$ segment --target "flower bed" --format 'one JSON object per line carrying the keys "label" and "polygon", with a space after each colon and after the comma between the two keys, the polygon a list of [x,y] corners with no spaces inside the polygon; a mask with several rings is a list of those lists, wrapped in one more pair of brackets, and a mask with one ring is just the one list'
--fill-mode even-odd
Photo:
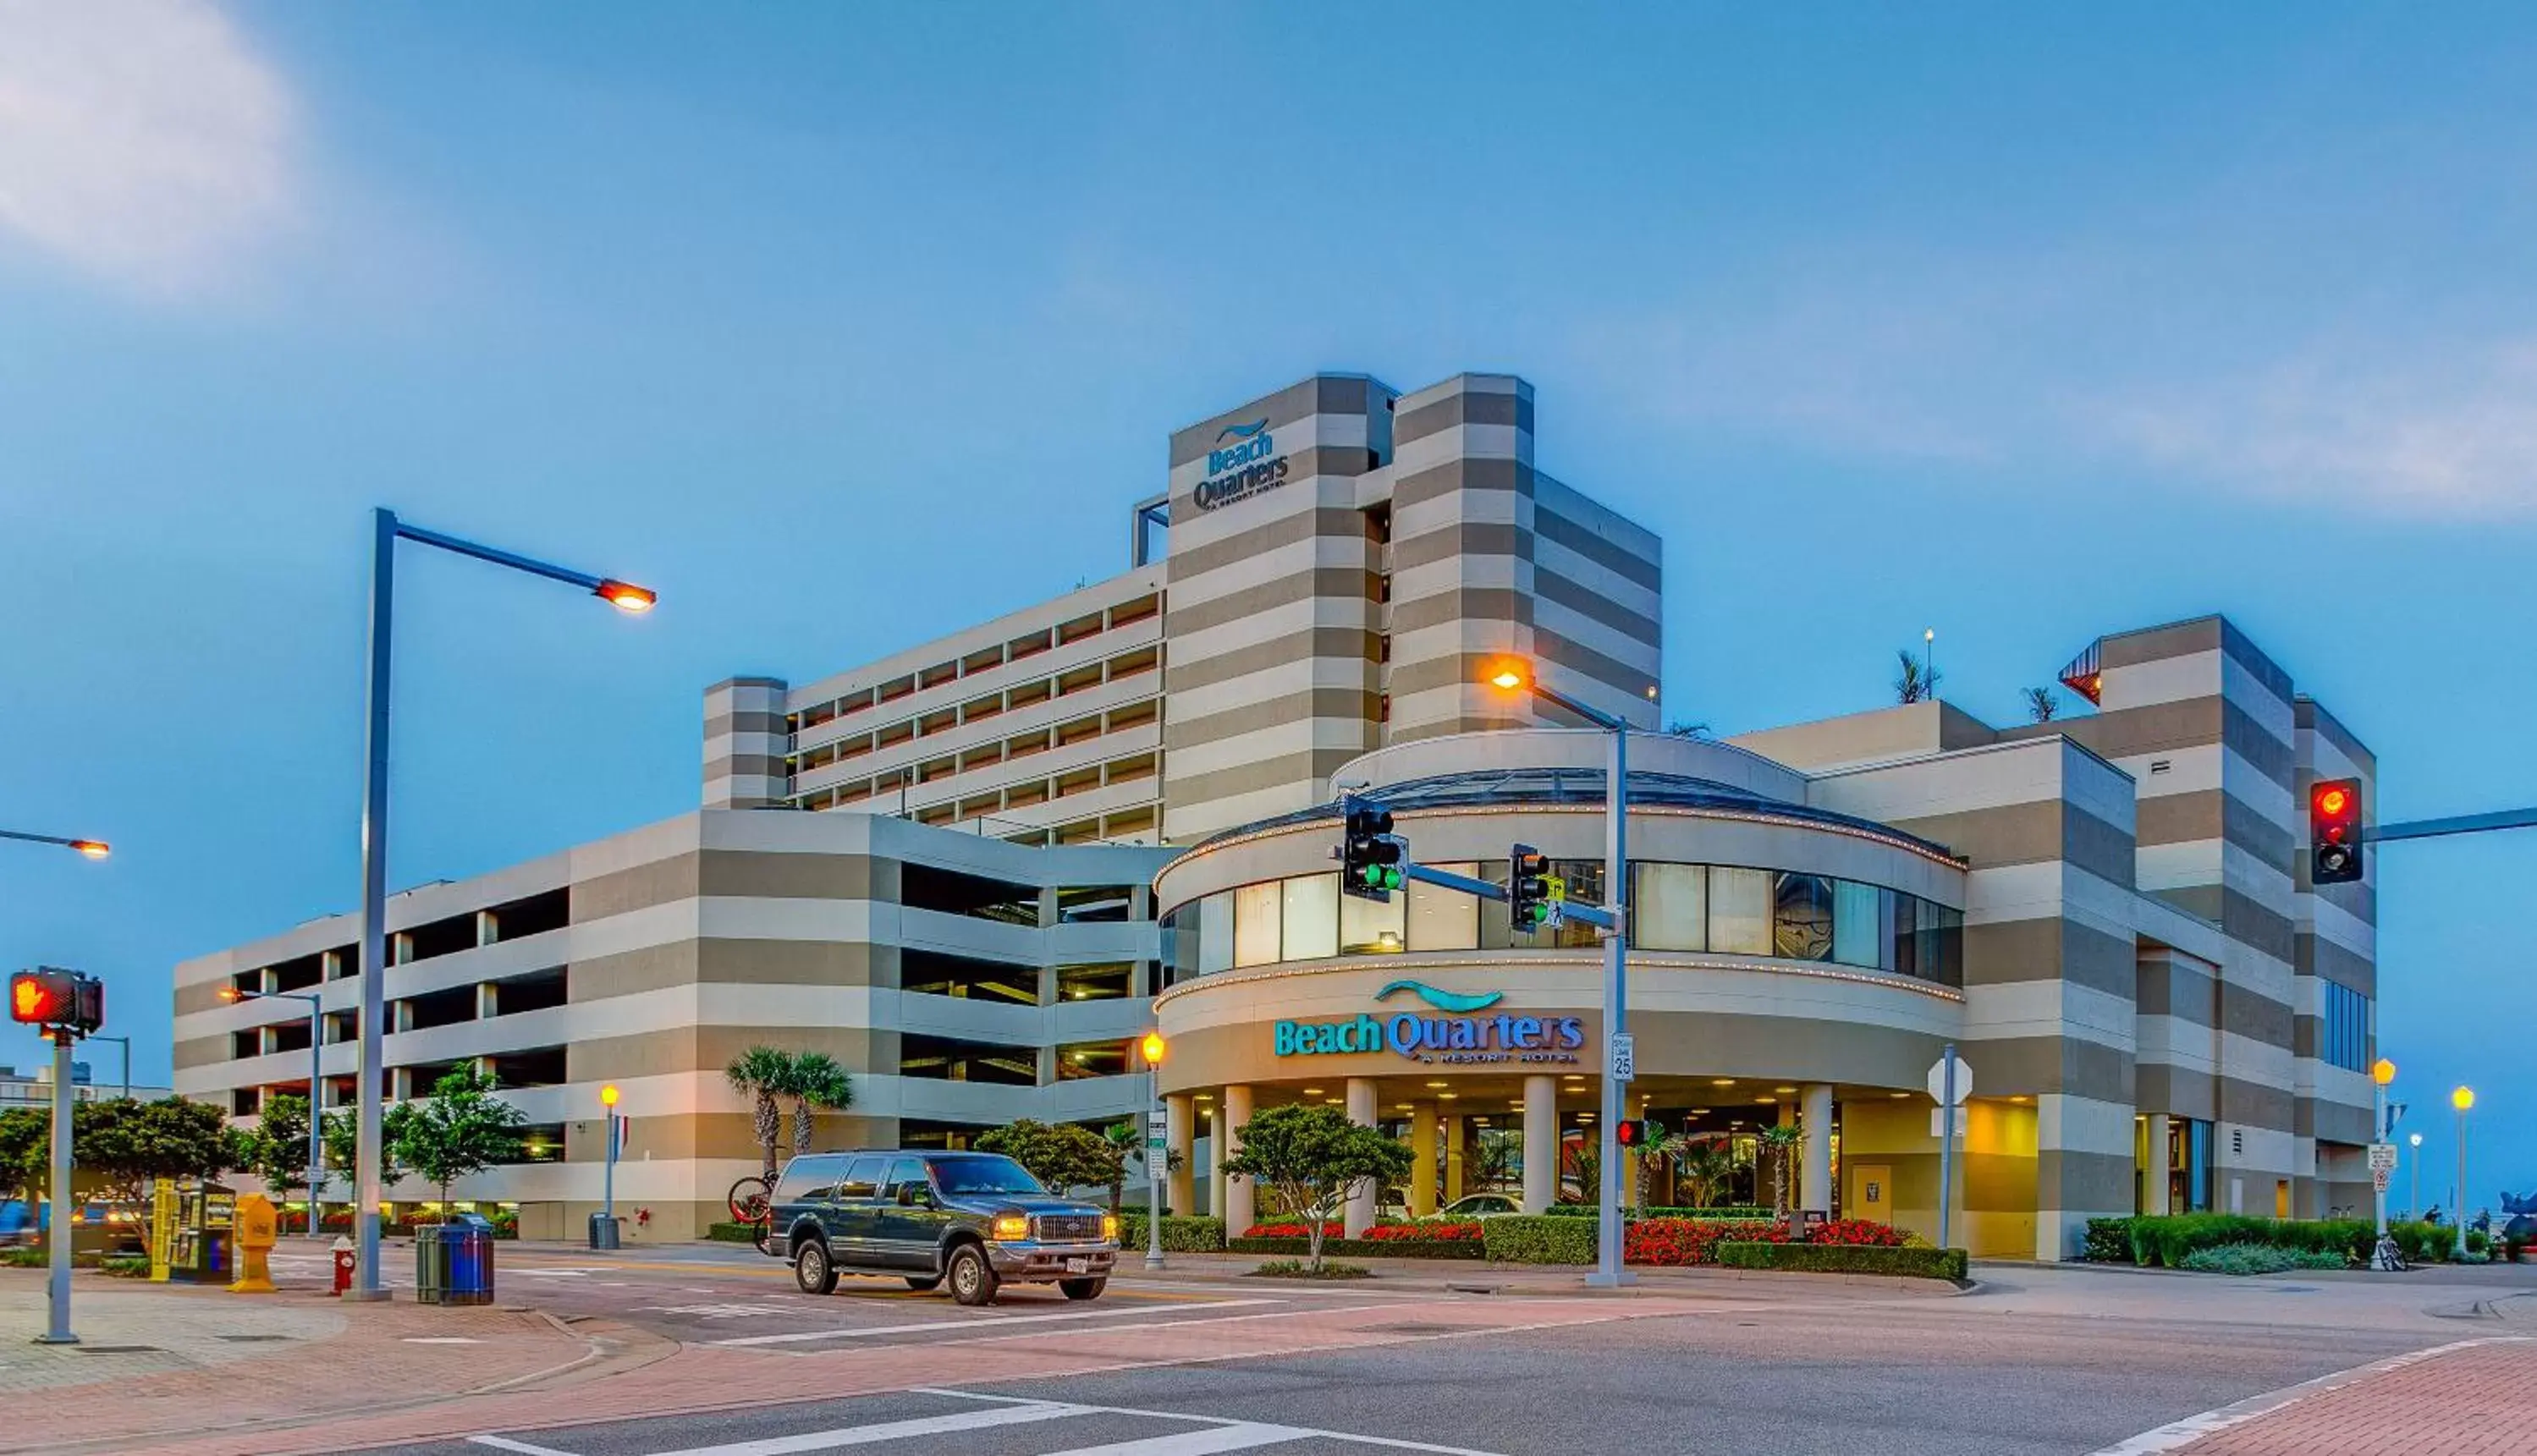
{"label": "flower bed", "polygon": [[1874,1247],[1900,1247],[1906,1244],[1906,1234],[1888,1225],[1864,1220],[1835,1220],[1804,1230],[1803,1242],[1816,1245]]}
{"label": "flower bed", "polygon": [[1368,1230],[1365,1238],[1369,1241],[1480,1241],[1484,1235],[1480,1222],[1464,1223],[1416,1223],[1379,1226]]}
{"label": "flower bed", "polygon": [[[1239,1236],[1244,1239],[1267,1238],[1307,1238],[1311,1235],[1309,1226],[1300,1222],[1282,1222],[1278,1223],[1255,1224],[1246,1229]],[[1323,1225],[1326,1237],[1336,1237],[1342,1234],[1342,1223],[1331,1220]]]}
{"label": "flower bed", "polygon": [[1722,1268],[1860,1274],[1962,1280],[1966,1277],[1966,1250],[1735,1240],[1720,1244],[1716,1258]]}
{"label": "flower bed", "polygon": [[1672,1219],[1651,1219],[1630,1223],[1625,1230],[1623,1255],[1625,1263],[1655,1266],[1694,1266],[1716,1263],[1716,1247],[1726,1239],[1785,1242],[1791,1236],[1784,1227],[1766,1223]]}

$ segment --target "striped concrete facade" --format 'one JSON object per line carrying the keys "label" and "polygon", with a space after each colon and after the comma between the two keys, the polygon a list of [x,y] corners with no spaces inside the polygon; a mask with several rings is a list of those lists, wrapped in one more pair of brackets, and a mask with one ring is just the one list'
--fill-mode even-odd
{"label": "striped concrete facade", "polygon": [[[1124,1064],[1126,1042],[1143,1030],[1158,945],[1146,885],[1169,852],[1105,846],[1042,851],[868,814],[806,815],[704,810],[475,879],[431,886],[393,898],[389,921],[401,947],[386,989],[395,1029],[384,1041],[392,1097],[423,1095],[438,1070],[469,1062],[488,1069],[558,1158],[495,1169],[457,1183],[454,1198],[518,1204],[530,1236],[575,1234],[601,1197],[599,1087],[617,1085],[630,1128],[616,1178],[620,1213],[650,1212],[641,1237],[690,1237],[718,1215],[726,1188],[758,1166],[748,1102],[727,1084],[722,1069],[748,1045],[830,1052],[853,1077],[852,1110],[815,1118],[820,1146],[886,1145],[1031,1116],[1059,1121],[1118,1117],[1142,1106],[1143,1079]],[[306,1026],[303,1002],[221,1000],[223,987],[271,988],[277,972],[307,966],[328,1018],[327,1106],[350,1102],[357,1070],[355,919],[341,916],[176,968],[175,1090],[250,1117],[264,1094],[307,1090],[306,1039],[277,1050],[276,1037]],[[1014,887],[1037,911],[1030,924],[926,908],[909,875],[946,869]],[[903,971],[917,955],[999,969],[1017,993],[994,996],[912,989]],[[948,1077],[938,1047],[949,1041],[1022,1066],[1023,1086]],[[1079,886],[1120,889],[1119,918],[1068,919],[1060,890]],[[1070,1075],[1059,1054],[1063,1047],[1105,1048],[1110,1075]],[[1078,1000],[1059,991],[1072,967],[1104,968],[1103,994]],[[553,905],[519,936],[500,933],[501,907]],[[412,1178],[389,1192],[402,1201],[436,1196]],[[515,988],[543,986],[533,1009],[510,1010]]]}
{"label": "striped concrete facade", "polygon": [[767,678],[733,679],[706,694],[706,806],[877,810],[1032,843],[1180,842],[1327,798],[1335,766],[1367,750],[1423,736],[1559,721],[1562,714],[1482,686],[1482,665],[1509,653],[1534,659],[1551,686],[1653,728],[1660,665],[1661,545],[1654,535],[1534,468],[1532,389],[1515,376],[1464,374],[1405,396],[1363,374],[1319,374],[1176,432],[1169,440],[1165,558],[1060,599],[796,689]]}

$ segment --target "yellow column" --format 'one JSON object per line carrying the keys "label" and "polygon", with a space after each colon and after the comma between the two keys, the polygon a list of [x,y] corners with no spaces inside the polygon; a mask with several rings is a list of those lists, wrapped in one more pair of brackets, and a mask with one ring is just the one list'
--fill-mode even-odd
{"label": "yellow column", "polygon": [[1421,1102],[1412,1110],[1411,1142],[1414,1161],[1407,1189],[1410,1214],[1417,1219],[1432,1216],[1436,1210],[1438,1136],[1438,1118],[1434,1102]]}
{"label": "yellow column", "polygon": [[1459,1114],[1441,1116],[1440,1132],[1444,1146],[1444,1183],[1443,1202],[1450,1205],[1465,1195],[1464,1149],[1464,1119]]}
{"label": "yellow column", "polygon": [[[1374,1225],[1385,1188],[1369,1179],[1345,1204],[1342,1222],[1343,1237],[1360,1238]],[[1378,1121],[1377,1085],[1372,1079],[1350,1078],[1345,1085],[1345,1110],[1349,1121],[1371,1128]]]}
{"label": "yellow column", "polygon": [[1165,1099],[1167,1164],[1167,1183],[1166,1198],[1171,1214],[1186,1217],[1194,1212],[1193,1102],[1187,1094],[1170,1096]]}
{"label": "yellow column", "polygon": [[1547,1075],[1534,1075],[1525,1079],[1523,1121],[1523,1213],[1537,1214],[1544,1212],[1557,1198],[1561,1153],[1555,1080]]}

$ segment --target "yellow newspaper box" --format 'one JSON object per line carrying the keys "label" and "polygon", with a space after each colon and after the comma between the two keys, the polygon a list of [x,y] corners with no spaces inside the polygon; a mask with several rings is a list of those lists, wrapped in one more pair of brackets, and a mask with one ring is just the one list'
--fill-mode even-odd
{"label": "yellow newspaper box", "polygon": [[277,1242],[278,1221],[275,1206],[262,1194],[248,1194],[237,1199],[235,1207],[234,1239],[237,1252],[237,1279],[228,1287],[231,1293],[272,1293],[277,1291],[270,1278],[267,1256]]}

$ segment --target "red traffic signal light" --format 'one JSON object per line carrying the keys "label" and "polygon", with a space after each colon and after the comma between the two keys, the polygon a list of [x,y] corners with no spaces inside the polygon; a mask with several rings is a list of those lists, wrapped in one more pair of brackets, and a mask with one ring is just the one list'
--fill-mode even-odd
{"label": "red traffic signal light", "polygon": [[1615,1134],[1617,1146],[1626,1150],[1643,1146],[1648,1142],[1650,1125],[1646,1120],[1624,1119],[1615,1122]]}
{"label": "red traffic signal light", "polygon": [[76,990],[71,973],[48,968],[13,973],[10,984],[10,1008],[13,1021],[42,1026],[69,1024],[76,1013]]}
{"label": "red traffic signal light", "polygon": [[2311,884],[2351,883],[2363,878],[2362,783],[2357,779],[2319,781],[2312,787],[2310,800]]}
{"label": "red traffic signal light", "polygon": [[102,982],[77,972],[49,967],[41,967],[13,974],[10,981],[10,1009],[12,1020],[21,1024],[67,1028],[83,1036],[101,1028],[103,1016]]}

